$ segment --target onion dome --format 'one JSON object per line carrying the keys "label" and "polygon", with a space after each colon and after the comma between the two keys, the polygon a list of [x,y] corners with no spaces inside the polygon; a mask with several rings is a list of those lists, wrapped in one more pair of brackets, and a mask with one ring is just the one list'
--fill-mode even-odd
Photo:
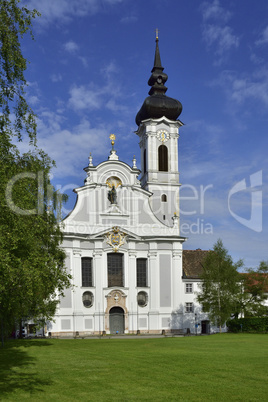
{"label": "onion dome", "polygon": [[149,93],[150,96],[146,98],[141,108],[136,116],[136,123],[139,127],[141,121],[151,118],[160,118],[164,116],[171,120],[177,120],[182,111],[182,104],[178,100],[168,97],[165,95],[167,88],[165,84],[168,78],[167,74],[163,73],[164,68],[162,67],[158,43],[159,41],[158,37],[156,37],[156,44],[154,64],[153,68],[151,71],[151,75],[148,81],[148,85],[151,86]]}

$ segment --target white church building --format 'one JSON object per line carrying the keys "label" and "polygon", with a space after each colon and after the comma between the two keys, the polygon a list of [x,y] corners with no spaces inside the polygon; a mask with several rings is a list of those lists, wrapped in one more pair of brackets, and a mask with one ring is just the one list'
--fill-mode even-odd
{"label": "white church building", "polygon": [[57,336],[87,336],[99,334],[176,333],[207,333],[216,329],[211,326],[206,314],[201,309],[196,300],[196,294],[202,269],[201,262],[206,252],[201,250],[182,250],[186,238],[180,235],[178,149],[179,130],[184,125],[178,118],[183,110],[180,102],[165,95],[167,77],[161,63],[157,37],[154,64],[148,83],[151,89],[135,119],[138,127],[136,132],[141,152],[141,170],[137,168],[135,157],[131,166],[121,160],[116,151],[116,139],[114,135],[110,136],[111,150],[107,160],[95,166],[90,155],[88,165],[85,169],[86,177],[84,185],[74,190],[77,195],[77,201],[73,210],[63,221],[64,242],[63,247],[66,253],[66,266],[73,279],[73,289],[67,289],[57,309],[54,322],[48,322],[46,335]]}

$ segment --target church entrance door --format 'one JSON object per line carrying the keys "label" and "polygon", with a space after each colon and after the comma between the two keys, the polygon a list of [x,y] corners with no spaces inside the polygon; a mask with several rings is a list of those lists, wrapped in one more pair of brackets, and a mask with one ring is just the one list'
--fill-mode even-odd
{"label": "church entrance door", "polygon": [[125,325],[124,320],[124,311],[122,308],[118,307],[112,307],[109,313],[109,319],[110,333],[113,334],[123,334],[124,332]]}

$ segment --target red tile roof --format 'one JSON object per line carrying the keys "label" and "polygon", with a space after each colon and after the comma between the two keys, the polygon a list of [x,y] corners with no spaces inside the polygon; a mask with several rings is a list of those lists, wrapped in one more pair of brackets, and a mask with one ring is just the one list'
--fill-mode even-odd
{"label": "red tile roof", "polygon": [[244,289],[250,292],[256,288],[258,288],[261,286],[263,287],[263,291],[267,293],[268,293],[268,275],[265,273],[259,273],[254,272],[250,273],[241,273],[241,274],[244,278],[246,281],[246,285],[247,289]]}

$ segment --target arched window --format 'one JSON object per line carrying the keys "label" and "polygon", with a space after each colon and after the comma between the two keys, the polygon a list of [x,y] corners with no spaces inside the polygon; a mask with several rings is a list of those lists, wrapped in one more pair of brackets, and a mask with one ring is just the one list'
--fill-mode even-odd
{"label": "arched window", "polygon": [[82,298],[83,303],[84,307],[88,307],[86,308],[92,307],[94,301],[94,297],[92,293],[93,292],[84,292]]}
{"label": "arched window", "polygon": [[166,194],[162,194],[161,197],[161,202],[167,202],[167,198]]}
{"label": "arched window", "polygon": [[92,258],[87,257],[83,257],[81,261],[82,269],[82,287],[92,287],[93,285],[92,265]]}
{"label": "arched window", "polygon": [[163,144],[159,146],[158,151],[158,170],[161,171],[167,172],[168,170],[168,148],[164,145]]}

